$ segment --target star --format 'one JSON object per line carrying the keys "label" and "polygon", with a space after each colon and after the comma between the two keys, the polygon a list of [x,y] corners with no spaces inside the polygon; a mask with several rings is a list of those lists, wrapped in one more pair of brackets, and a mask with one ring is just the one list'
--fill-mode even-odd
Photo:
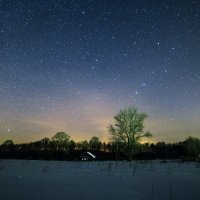
{"label": "star", "polygon": [[[50,133],[57,131],[56,127],[70,132],[72,138],[76,140],[81,133],[83,138],[88,138],[93,134],[103,138],[107,133],[106,128],[117,111],[129,106],[136,106],[141,112],[145,112],[149,115],[147,128],[160,132],[155,140],[162,138],[162,132],[171,137],[169,141],[181,141],[185,135],[186,130],[195,135],[200,127],[198,121],[198,113],[200,94],[200,84],[199,53],[200,41],[197,36],[200,31],[199,23],[198,2],[181,4],[176,1],[172,3],[168,0],[164,1],[144,1],[128,1],[118,0],[124,4],[113,1],[69,1],[58,1],[46,1],[33,7],[35,1],[31,0],[29,3],[20,3],[1,1],[1,5],[5,8],[0,14],[1,23],[0,34],[1,45],[0,54],[0,129],[7,133],[15,130],[17,134],[13,134],[12,139],[21,142],[21,140],[31,141],[37,137],[38,140],[46,134],[51,137]],[[166,125],[174,118],[175,119],[170,128]],[[0,131],[0,139],[5,137]],[[69,125],[71,121],[75,125]],[[191,125],[192,120],[196,122]],[[161,118],[162,122],[158,123]],[[109,140],[109,136],[105,139]]]}
{"label": "star", "polygon": [[142,83],[142,86],[146,86],[146,83]]}

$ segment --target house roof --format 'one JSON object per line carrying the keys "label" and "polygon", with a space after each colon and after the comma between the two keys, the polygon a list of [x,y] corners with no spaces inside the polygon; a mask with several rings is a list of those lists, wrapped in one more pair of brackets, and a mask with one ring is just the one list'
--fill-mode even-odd
{"label": "house roof", "polygon": [[82,152],[81,157],[87,156],[84,154],[88,154],[86,155],[90,156],[95,159],[97,157],[95,155],[88,151],[83,153]]}
{"label": "house roof", "polygon": [[88,154],[94,158],[96,158],[96,156],[89,152],[87,152]]}

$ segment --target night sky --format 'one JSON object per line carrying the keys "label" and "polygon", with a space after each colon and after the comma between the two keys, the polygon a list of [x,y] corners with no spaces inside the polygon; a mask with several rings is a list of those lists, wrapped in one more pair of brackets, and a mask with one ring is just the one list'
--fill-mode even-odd
{"label": "night sky", "polygon": [[109,140],[108,125],[113,122],[113,117],[121,109],[131,106],[136,106],[142,112],[146,112],[149,116],[145,124],[146,129],[151,131],[154,135],[150,141],[156,142],[161,141],[172,142],[183,140],[190,135],[196,137],[200,136],[200,1],[186,0],[173,1],[157,0],[75,0],[68,1],[60,0],[38,1],[34,0],[0,0],[0,143],[7,139],[12,139],[16,142],[28,142],[38,140],[44,137],[50,137],[59,131],[64,131],[77,141],[97,136],[103,141]]}

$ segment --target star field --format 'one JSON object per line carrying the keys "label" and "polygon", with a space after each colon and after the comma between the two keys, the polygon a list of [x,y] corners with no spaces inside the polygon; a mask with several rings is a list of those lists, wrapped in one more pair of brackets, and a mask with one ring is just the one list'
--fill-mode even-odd
{"label": "star field", "polygon": [[36,140],[46,136],[50,137],[58,131],[67,131],[75,140],[88,139],[95,134],[103,140],[109,139],[107,128],[113,117],[119,110],[129,106],[137,106],[139,110],[145,112],[149,115],[146,126],[154,135],[151,141],[179,141],[190,135],[199,136],[200,130],[200,2],[191,0],[175,1],[141,0],[112,0],[108,1],[86,0],[74,0],[22,1],[0,0],[0,7],[0,137],[0,141],[10,138],[18,142]]}

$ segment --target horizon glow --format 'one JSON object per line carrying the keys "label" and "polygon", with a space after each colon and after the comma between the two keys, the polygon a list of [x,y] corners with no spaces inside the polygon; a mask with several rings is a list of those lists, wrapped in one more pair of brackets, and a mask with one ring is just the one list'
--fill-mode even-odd
{"label": "horizon glow", "polygon": [[15,143],[36,141],[46,137],[52,137],[56,132],[63,131],[71,135],[71,139],[78,141],[97,136],[103,141],[109,141],[108,125],[113,122],[113,118],[120,110],[130,106],[136,106],[140,112],[148,113],[148,118],[145,122],[145,129],[153,133],[153,138],[146,141],[153,142],[161,141],[174,142],[183,140],[190,135],[196,137],[200,137],[200,44],[200,1],[192,1],[183,4],[179,1],[161,1],[146,2],[126,0],[97,1],[93,0],[77,1],[41,1],[10,1],[2,0],[0,4],[0,42],[1,46],[0,53],[0,143],[11,138]]}

